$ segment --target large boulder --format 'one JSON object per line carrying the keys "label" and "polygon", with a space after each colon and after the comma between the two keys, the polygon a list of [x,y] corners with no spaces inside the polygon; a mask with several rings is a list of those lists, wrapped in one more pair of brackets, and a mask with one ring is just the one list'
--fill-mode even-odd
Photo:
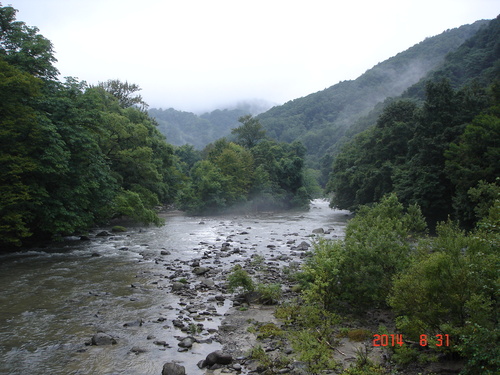
{"label": "large boulder", "polygon": [[206,359],[203,362],[202,367],[208,367],[212,366],[216,364],[225,365],[230,364],[233,360],[231,355],[218,350],[211,353],[207,355]]}
{"label": "large boulder", "polygon": [[172,362],[170,362],[164,364],[162,372],[162,375],[186,375],[185,368],[185,367]]}

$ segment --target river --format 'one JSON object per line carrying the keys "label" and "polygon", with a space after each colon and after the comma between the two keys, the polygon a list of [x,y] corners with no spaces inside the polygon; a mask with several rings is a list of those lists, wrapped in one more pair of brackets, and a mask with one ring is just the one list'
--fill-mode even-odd
{"label": "river", "polygon": [[[222,347],[216,340],[217,329],[232,303],[223,286],[228,271],[235,264],[242,263],[256,254],[261,255],[272,266],[284,269],[293,261],[300,262],[302,251],[293,248],[303,241],[311,243],[313,228],[325,228],[327,238],[342,238],[349,212],[329,209],[325,200],[313,200],[309,211],[301,211],[208,217],[191,217],[177,211],[163,213],[166,223],[161,227],[129,226],[127,232],[100,237],[95,234],[111,228],[100,228],[89,235],[89,242],[71,237],[43,248],[34,248],[0,256],[0,374],[123,374],[160,375],[164,362],[175,361],[186,367],[187,374],[205,374],[195,365],[209,353]],[[198,329],[197,335],[205,340],[182,352],[178,351],[178,338],[189,335],[173,325],[174,320],[185,322],[186,326]],[[88,346],[92,336],[101,331],[111,335],[118,343],[108,346]],[[193,275],[193,260],[210,270],[204,277]],[[184,291],[177,293],[172,292],[172,281],[187,282]],[[158,341],[165,341],[168,345],[159,345]]]}

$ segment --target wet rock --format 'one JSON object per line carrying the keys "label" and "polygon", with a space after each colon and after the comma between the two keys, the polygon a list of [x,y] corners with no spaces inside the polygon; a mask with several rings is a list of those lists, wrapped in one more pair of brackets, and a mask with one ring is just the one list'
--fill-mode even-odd
{"label": "wet rock", "polygon": [[172,362],[168,362],[170,363],[165,363],[162,370],[162,375],[186,375],[185,368],[185,367]]}
{"label": "wet rock", "polygon": [[95,252],[91,254],[91,257],[99,257],[102,255],[96,252]]}
{"label": "wet rock", "polygon": [[323,228],[316,228],[318,229],[314,229],[312,232],[312,233],[319,234],[324,234],[325,232]]}
{"label": "wet rock", "polygon": [[191,348],[195,342],[193,338],[189,337],[185,337],[187,338],[182,339],[178,344],[179,347],[184,348]]}
{"label": "wet rock", "polygon": [[80,240],[83,241],[90,241],[90,237],[85,235],[81,235],[83,236],[80,236]]}
{"label": "wet rock", "polygon": [[145,322],[141,319],[138,319],[138,320],[131,322],[126,323],[122,326],[125,327],[140,327]]}
{"label": "wet rock", "polygon": [[184,324],[181,320],[176,319],[172,321],[173,326],[179,328],[184,328],[185,325]]}
{"label": "wet rock", "polygon": [[156,340],[152,343],[159,346],[170,347],[169,345],[166,341],[160,340]]}
{"label": "wet rock", "polygon": [[173,282],[172,285],[172,291],[180,291],[186,288],[187,288],[187,284],[179,282]]}
{"label": "wet rock", "polygon": [[108,232],[104,230],[105,231],[102,231],[96,234],[97,237],[105,237],[110,236],[112,235]]}
{"label": "wet rock", "polygon": [[147,351],[147,349],[139,347],[133,347],[130,351],[130,352],[138,355],[139,354],[146,353]]}
{"label": "wet rock", "polygon": [[237,372],[242,371],[242,366],[239,364],[237,363],[232,365],[233,370],[237,371],[239,371]]}
{"label": "wet rock", "polygon": [[210,271],[210,268],[206,267],[196,267],[193,269],[193,273],[198,276],[204,275],[206,273]]}
{"label": "wet rock", "polygon": [[226,365],[231,363],[233,359],[231,355],[218,350],[211,353],[207,355],[206,359],[203,361],[203,365],[202,368],[205,367],[210,367],[217,364],[220,365]]}
{"label": "wet rock", "polygon": [[98,332],[92,337],[91,342],[92,345],[98,346],[113,345],[117,343],[117,341],[111,336],[107,334],[102,332]]}
{"label": "wet rock", "polygon": [[166,250],[162,250],[160,254],[163,255],[171,255],[171,252]]}
{"label": "wet rock", "polygon": [[308,250],[311,245],[307,242],[303,241],[297,246],[297,250]]}
{"label": "wet rock", "polygon": [[215,284],[214,280],[210,279],[203,279],[201,282],[201,284],[207,287],[212,288],[216,285]]}

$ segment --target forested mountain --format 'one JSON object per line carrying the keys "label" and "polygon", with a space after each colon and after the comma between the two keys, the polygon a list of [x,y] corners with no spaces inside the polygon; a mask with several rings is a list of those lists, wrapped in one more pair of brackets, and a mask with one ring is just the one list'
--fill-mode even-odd
{"label": "forested mountain", "polygon": [[470,228],[484,213],[478,205],[490,205],[495,198],[500,174],[500,121],[499,117],[500,93],[500,18],[498,16],[447,57],[443,65],[407,91],[402,98],[387,104],[378,117],[375,125],[360,133],[351,141],[343,146],[340,153],[336,155],[331,172],[328,189],[334,193],[333,205],[354,210],[361,205],[380,201],[384,195],[395,192],[404,204],[418,204],[429,221],[435,223],[450,216]]}
{"label": "forested mountain", "polygon": [[[341,82],[322,91],[277,106],[258,116],[269,136],[277,140],[288,142],[299,141],[303,143],[310,157],[317,162],[324,155],[332,152],[351,124],[369,113],[377,103],[384,101],[388,97],[399,96],[407,89],[442,64],[447,54],[455,50],[470,37],[476,33],[488,21],[478,21],[473,24],[446,31],[439,35],[431,37],[372,68],[355,80]],[[318,168],[318,163],[312,165]]]}
{"label": "forested mountain", "polygon": [[196,149],[200,149],[220,138],[230,135],[232,129],[239,126],[238,119],[243,116],[249,114],[255,115],[269,109],[270,105],[265,102],[256,101],[254,102],[244,102],[238,103],[233,109],[219,109],[199,115],[189,112],[179,111],[172,108],[166,109],[151,109],[147,112],[157,121],[160,132],[166,136],[169,143],[178,146],[186,144],[193,145]]}

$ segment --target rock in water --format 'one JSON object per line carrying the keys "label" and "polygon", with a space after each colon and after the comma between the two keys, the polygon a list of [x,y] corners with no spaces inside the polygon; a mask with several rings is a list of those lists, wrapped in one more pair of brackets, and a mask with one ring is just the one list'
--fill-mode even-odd
{"label": "rock in water", "polygon": [[325,232],[323,228],[316,228],[318,229],[314,229],[312,232],[312,233],[319,234],[324,234]]}
{"label": "rock in water", "polygon": [[175,363],[170,362],[164,364],[162,372],[162,375],[186,375],[185,368],[184,366],[179,365]]}
{"label": "rock in water", "polygon": [[232,361],[232,356],[219,350],[208,354],[204,362],[203,363],[203,367],[211,366],[215,364],[226,365],[231,363]]}
{"label": "rock in water", "polygon": [[185,338],[181,341],[178,344],[179,347],[184,348],[191,348],[193,346],[194,340],[192,338],[188,337],[186,338]]}
{"label": "rock in water", "polygon": [[117,343],[115,339],[109,335],[102,332],[99,332],[92,337],[91,341],[92,345],[98,346],[111,345],[115,344]]}

